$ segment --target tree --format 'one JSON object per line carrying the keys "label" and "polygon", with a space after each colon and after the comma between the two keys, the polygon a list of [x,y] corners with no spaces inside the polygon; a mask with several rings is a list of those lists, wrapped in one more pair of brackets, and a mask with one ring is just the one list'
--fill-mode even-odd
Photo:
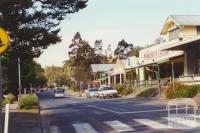
{"label": "tree", "polygon": [[68,74],[68,70],[64,67],[50,66],[49,66],[45,68],[44,73],[45,77],[46,77],[48,82],[47,83],[48,86],[53,86],[55,84],[58,86],[67,85],[67,84],[69,80]]}
{"label": "tree", "polygon": [[72,42],[69,46],[70,50],[68,54],[69,54],[69,58],[70,56],[68,63],[74,68],[73,70],[73,74],[74,78],[77,82],[81,81],[88,82],[86,81],[90,80],[90,75],[89,71],[90,65],[96,63],[100,63],[101,55],[100,50],[101,52],[102,46],[102,41],[98,40],[99,41],[95,41],[95,47],[93,48],[90,46],[88,42],[82,39],[80,34],[81,33],[77,32],[72,40]]}
{"label": "tree", "polygon": [[119,58],[122,59],[127,59],[128,55],[127,55],[129,51],[131,51],[133,48],[133,44],[131,44],[127,43],[123,38],[122,40],[118,42],[118,45],[114,52],[114,56]]}
{"label": "tree", "polygon": [[39,57],[43,49],[46,49],[49,45],[57,43],[61,40],[58,34],[60,30],[58,26],[63,19],[65,18],[66,14],[73,13],[79,11],[79,9],[85,8],[87,0],[49,0],[25,0],[27,1],[21,0],[1,0],[0,7],[0,15],[1,13],[0,21],[0,25],[7,30],[9,34],[11,39],[12,39],[10,49],[8,54],[12,57],[29,58]]}
{"label": "tree", "polygon": [[[41,66],[41,65],[34,61],[30,61],[29,63],[23,62],[21,62],[21,80],[22,85],[24,88],[37,87],[42,87],[46,85],[47,81],[47,80],[44,76],[44,70]],[[10,93],[16,94],[18,93],[15,88],[18,88],[16,87],[18,84],[18,73],[16,65],[17,61],[12,61],[14,62],[10,62],[11,65],[5,68],[4,71],[4,78],[5,82],[4,83],[5,93],[12,92]]]}
{"label": "tree", "polygon": [[28,73],[26,79],[28,80],[24,83],[28,84],[24,86],[28,86],[32,85],[32,87],[42,87],[47,85],[47,79],[44,75],[44,70],[39,63],[38,63],[34,61],[31,61],[33,62],[29,64],[29,68]]}
{"label": "tree", "polygon": [[94,44],[94,50],[96,55],[99,56],[103,56],[103,52],[102,54],[103,51],[103,48],[102,43],[103,45],[102,40],[96,40]]}
{"label": "tree", "polygon": [[143,48],[139,46],[135,46],[137,47],[133,47],[127,54],[128,57],[134,56],[139,57],[139,51]]}
{"label": "tree", "polygon": [[[60,35],[59,37],[58,34],[60,30],[58,26],[62,20],[66,17],[67,14],[74,13],[86,7],[87,0],[1,0],[0,5],[0,26],[4,28],[8,32],[11,39],[11,44],[9,49],[4,55],[4,60],[1,60],[6,68],[8,83],[8,88],[15,89],[17,92],[17,62],[17,58],[20,58],[22,65],[21,63],[23,69],[22,74],[25,70],[29,70],[29,65],[33,59],[38,57],[42,54],[43,50],[49,46],[57,43],[61,41]],[[26,81],[22,79],[22,83]]]}
{"label": "tree", "polygon": [[70,50],[68,54],[69,54],[70,60],[71,65],[74,66],[84,65],[89,67],[90,65],[91,64],[96,62],[96,55],[94,50],[89,44],[89,43],[84,40],[82,40],[82,39],[79,32],[77,32],[72,40],[72,42],[69,46]]}

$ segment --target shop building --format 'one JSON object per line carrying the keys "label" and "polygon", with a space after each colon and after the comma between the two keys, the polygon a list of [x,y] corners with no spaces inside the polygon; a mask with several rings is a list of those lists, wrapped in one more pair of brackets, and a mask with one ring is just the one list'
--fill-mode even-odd
{"label": "shop building", "polygon": [[139,62],[137,68],[139,68],[139,77],[140,81],[148,80],[149,81],[161,79],[168,79],[177,80],[185,82],[194,82],[198,83],[200,76],[200,20],[200,16],[196,15],[173,15],[168,17],[161,31],[161,36],[165,38],[166,41],[156,45],[143,49],[139,53]]}

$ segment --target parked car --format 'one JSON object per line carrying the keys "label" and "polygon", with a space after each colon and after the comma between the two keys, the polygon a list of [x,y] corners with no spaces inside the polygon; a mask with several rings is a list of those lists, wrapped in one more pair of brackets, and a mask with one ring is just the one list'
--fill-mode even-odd
{"label": "parked car", "polygon": [[105,87],[100,87],[98,91],[98,97],[101,98],[112,97],[110,98],[114,97],[117,97],[118,95],[117,89],[116,91],[113,87],[107,86],[103,86]]}
{"label": "parked car", "polygon": [[97,96],[98,94],[98,89],[94,88],[88,88],[86,92],[86,96],[87,98],[91,98]]}
{"label": "parked car", "polygon": [[63,98],[65,96],[64,92],[65,92],[64,88],[56,88],[54,91],[54,98]]}

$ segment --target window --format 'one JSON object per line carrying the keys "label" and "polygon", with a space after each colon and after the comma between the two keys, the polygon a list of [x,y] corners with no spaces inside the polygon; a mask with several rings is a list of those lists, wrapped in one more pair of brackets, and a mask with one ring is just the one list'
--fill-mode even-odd
{"label": "window", "polygon": [[177,39],[179,36],[180,29],[179,28],[175,28],[177,29],[174,29],[170,31],[169,32],[169,40]]}

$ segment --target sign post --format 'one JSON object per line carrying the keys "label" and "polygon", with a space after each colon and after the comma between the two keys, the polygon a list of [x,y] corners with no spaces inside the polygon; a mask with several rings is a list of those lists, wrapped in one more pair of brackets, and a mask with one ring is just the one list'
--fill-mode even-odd
{"label": "sign post", "polygon": [[2,80],[2,72],[1,59],[1,55],[7,50],[10,40],[8,35],[6,31],[0,27],[0,132],[3,132],[3,126],[2,111],[2,105],[3,95]]}
{"label": "sign post", "polygon": [[81,91],[83,90],[84,86],[84,82],[82,81],[80,81],[80,85],[79,94],[80,98],[82,96],[82,92]]}

